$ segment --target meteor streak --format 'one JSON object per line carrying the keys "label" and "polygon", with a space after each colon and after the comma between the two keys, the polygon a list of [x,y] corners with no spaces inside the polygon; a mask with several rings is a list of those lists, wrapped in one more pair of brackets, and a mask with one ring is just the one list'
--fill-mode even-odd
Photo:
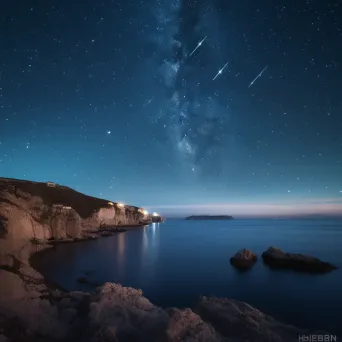
{"label": "meteor streak", "polygon": [[151,98],[146,102],[145,103],[143,106],[146,107],[147,106],[154,100],[155,96],[154,96]]}
{"label": "meteor streak", "polygon": [[192,56],[195,52],[203,43],[207,37],[207,36],[201,40],[197,45],[195,49],[191,52],[190,56]]}
{"label": "meteor streak", "polygon": [[256,77],[250,84],[248,87],[249,88],[254,84],[257,79],[261,77],[264,72],[268,67],[267,65]]}
{"label": "meteor streak", "polygon": [[224,68],[219,69],[218,73],[216,75],[213,79],[214,80],[220,75],[221,75],[223,71],[227,66],[229,63],[228,61],[223,67]]}

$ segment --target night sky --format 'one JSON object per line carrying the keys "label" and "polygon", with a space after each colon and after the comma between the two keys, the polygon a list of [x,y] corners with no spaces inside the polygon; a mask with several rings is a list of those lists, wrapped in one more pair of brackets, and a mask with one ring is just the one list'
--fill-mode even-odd
{"label": "night sky", "polygon": [[209,213],[257,215],[296,213],[342,213],[342,2],[324,0],[238,0],[234,1],[220,0],[150,0],[54,1],[23,0],[6,2],[0,10],[0,176],[40,181],[54,181],[94,196],[145,207],[167,215]]}

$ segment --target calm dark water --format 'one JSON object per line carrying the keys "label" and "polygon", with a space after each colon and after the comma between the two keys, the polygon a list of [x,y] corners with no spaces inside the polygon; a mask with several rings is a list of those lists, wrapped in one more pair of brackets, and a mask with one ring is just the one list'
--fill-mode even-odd
{"label": "calm dark water", "polygon": [[332,220],[244,220],[222,221],[196,221],[170,220],[161,224],[157,224],[95,241],[60,245],[53,251],[46,252],[44,258],[35,262],[35,266],[51,280],[70,290],[89,290],[88,285],[77,283],[77,278],[87,275],[90,280],[99,283],[108,281],[142,289],[145,295],[155,304],[162,306],[192,306],[200,295],[212,295],[232,298],[244,301],[281,320],[303,328],[324,329],[342,336],[342,271],[338,270],[326,275],[311,275],[292,272],[270,270],[259,261],[251,271],[241,273],[232,268],[229,262],[230,257],[241,248],[251,249],[259,255],[270,246],[275,246],[290,252],[307,253],[342,267],[342,221]]}

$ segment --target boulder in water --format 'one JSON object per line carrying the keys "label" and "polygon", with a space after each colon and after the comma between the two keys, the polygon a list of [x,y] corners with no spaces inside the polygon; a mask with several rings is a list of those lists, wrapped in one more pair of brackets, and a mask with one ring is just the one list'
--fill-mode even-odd
{"label": "boulder in water", "polygon": [[337,269],[337,267],[327,262],[324,262],[319,259],[314,257],[301,254],[293,253],[287,253],[278,248],[271,247],[261,255],[265,264],[273,268],[292,269],[304,272],[315,273],[327,273]]}
{"label": "boulder in water", "polygon": [[257,260],[257,255],[255,254],[251,251],[247,249],[243,249],[239,251],[230,259],[230,263],[235,267],[239,269],[248,269],[252,267],[255,263]]}

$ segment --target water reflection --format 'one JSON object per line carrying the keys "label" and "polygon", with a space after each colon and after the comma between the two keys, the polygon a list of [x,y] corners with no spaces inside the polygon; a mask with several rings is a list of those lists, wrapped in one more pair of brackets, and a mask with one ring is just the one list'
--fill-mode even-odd
{"label": "water reflection", "polygon": [[144,226],[143,231],[143,238],[142,247],[143,245],[142,252],[142,257],[143,259],[147,251],[148,247],[148,237],[147,233],[148,229],[148,226]]}
{"label": "water reflection", "polygon": [[117,237],[116,240],[117,260],[117,267],[119,279],[124,277],[125,265],[125,252],[126,236],[124,233],[120,233]]}
{"label": "water reflection", "polygon": [[157,247],[156,246],[156,236],[157,238],[156,230],[158,234],[159,232],[159,223],[152,223],[152,238],[153,248]]}
{"label": "water reflection", "polygon": [[[241,246],[246,246],[259,255],[270,245],[275,245],[292,252],[298,251],[316,256],[341,266],[342,254],[341,248],[342,230],[332,229],[331,225],[326,226],[318,221],[303,222],[299,221],[287,221],[275,226],[273,221],[240,221],[208,223],[204,221],[192,222],[181,220],[170,220],[163,223],[155,223],[140,229],[118,234],[108,238],[76,244],[61,244],[53,251],[49,251],[43,260],[42,272],[67,289],[78,290],[90,290],[77,282],[77,278],[84,276],[86,270],[90,280],[99,284],[109,281],[142,289],[147,298],[156,304],[164,306],[191,306],[199,295],[212,295],[238,299],[249,303],[285,322],[304,327],[315,327],[333,332],[340,326],[340,318],[336,314],[342,305],[340,285],[342,281],[342,274],[340,270],[327,275],[316,277],[289,272],[271,271],[259,262],[247,273],[238,273],[229,263],[229,259]],[[292,309],[296,307],[296,318]]]}
{"label": "water reflection", "polygon": [[152,223],[151,225],[144,228],[143,237],[143,249],[141,261],[141,268],[144,278],[144,282],[147,286],[155,280],[157,272],[157,268],[159,253],[159,237],[160,229],[159,223]]}
{"label": "water reflection", "polygon": [[121,234],[118,235],[117,240],[117,247],[119,259],[122,259],[124,255],[125,249],[125,239],[126,235],[121,233]]}

